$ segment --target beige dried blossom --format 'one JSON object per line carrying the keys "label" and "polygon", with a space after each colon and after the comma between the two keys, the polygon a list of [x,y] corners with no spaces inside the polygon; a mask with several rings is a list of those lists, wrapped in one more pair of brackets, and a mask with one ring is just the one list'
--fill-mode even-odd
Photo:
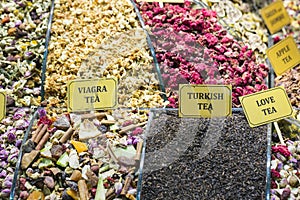
{"label": "beige dried blossom", "polygon": [[275,86],[280,86],[284,87],[286,91],[291,102],[291,105],[295,107],[300,108],[300,98],[299,93],[300,95],[300,66],[298,66],[294,68],[289,70],[283,74],[275,78]]}
{"label": "beige dried blossom", "polygon": [[[45,90],[46,90],[45,99],[52,99],[48,106],[55,107],[66,107],[67,81],[82,78],[116,77],[119,81],[121,94],[122,104],[129,101],[131,93],[126,88],[130,87],[131,92],[138,91],[141,85],[151,82],[147,90],[150,90],[155,97],[156,103],[149,103],[149,105],[157,105],[162,101],[157,91],[159,90],[158,82],[154,74],[152,63],[153,62],[148,49],[145,34],[142,30],[125,32],[139,27],[139,23],[132,3],[128,0],[96,0],[92,1],[84,0],[56,0],[54,15],[51,32],[51,40],[49,46],[49,53],[47,61],[46,83]],[[138,70],[141,76],[130,83],[124,83],[125,77],[136,77]],[[118,33],[124,33],[117,36],[123,45],[117,45],[114,36]],[[140,84],[134,86],[135,82]],[[139,79],[145,79],[143,82]]]}
{"label": "beige dried blossom", "polygon": [[[121,34],[118,34],[114,37],[104,40],[97,52],[89,57],[87,61],[85,61],[79,70],[78,76],[85,79],[99,77],[116,77],[119,81],[118,89],[119,101],[120,106],[131,107],[162,107],[163,104],[163,100],[160,95],[159,88],[159,84],[153,66],[153,60],[150,54],[147,46],[146,35],[142,29],[134,29]],[[153,96],[146,98],[142,95],[133,95],[137,93],[146,93]],[[151,103],[154,99],[157,102]]]}

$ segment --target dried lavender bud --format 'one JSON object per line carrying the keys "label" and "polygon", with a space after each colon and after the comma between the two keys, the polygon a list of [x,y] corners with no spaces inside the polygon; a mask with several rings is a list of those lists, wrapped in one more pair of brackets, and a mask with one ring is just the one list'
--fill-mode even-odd
{"label": "dried lavender bud", "polygon": [[11,143],[15,141],[16,139],[16,135],[13,133],[8,133],[7,140],[10,144]]}
{"label": "dried lavender bud", "polygon": [[101,125],[98,127],[99,131],[101,131],[102,133],[106,133],[108,129],[107,126],[103,125]]}

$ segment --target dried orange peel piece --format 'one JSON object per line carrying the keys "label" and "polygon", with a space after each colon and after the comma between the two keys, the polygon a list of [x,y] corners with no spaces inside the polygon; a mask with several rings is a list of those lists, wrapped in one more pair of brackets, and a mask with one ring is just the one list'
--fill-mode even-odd
{"label": "dried orange peel piece", "polygon": [[78,153],[84,152],[88,150],[88,148],[86,144],[82,142],[71,140],[70,142],[74,147]]}
{"label": "dried orange peel piece", "polygon": [[44,194],[40,191],[34,191],[28,196],[27,200],[44,200],[45,199]]}

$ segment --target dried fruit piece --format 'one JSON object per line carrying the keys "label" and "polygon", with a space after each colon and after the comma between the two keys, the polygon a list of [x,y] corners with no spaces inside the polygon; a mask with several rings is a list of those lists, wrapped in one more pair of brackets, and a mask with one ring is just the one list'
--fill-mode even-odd
{"label": "dried fruit piece", "polygon": [[65,153],[61,155],[56,164],[62,167],[67,167],[69,162],[69,157],[67,152],[65,152]]}
{"label": "dried fruit piece", "polygon": [[31,193],[30,194],[27,199],[28,200],[44,200],[45,198],[43,193],[39,191],[34,191]]}
{"label": "dried fruit piece", "polygon": [[79,180],[78,183],[79,192],[80,200],[88,200],[89,198],[89,196],[87,186],[85,180]]}
{"label": "dried fruit piece", "polygon": [[75,200],[79,200],[79,196],[77,192],[75,190],[71,189],[67,189],[66,193]]}
{"label": "dried fruit piece", "polygon": [[69,154],[69,166],[74,169],[75,169],[79,168],[80,164],[79,162],[79,158],[77,153],[76,150],[72,149]]}
{"label": "dried fruit piece", "polygon": [[55,185],[55,181],[54,181],[53,177],[49,176],[45,176],[44,178],[44,182],[46,186],[50,189],[53,189]]}
{"label": "dried fruit piece", "polygon": [[21,164],[21,168],[23,169],[27,169],[29,166],[39,154],[39,151],[37,150],[33,150],[29,153],[25,153],[22,158]]}
{"label": "dried fruit piece", "polygon": [[70,142],[74,147],[77,151],[79,153],[84,152],[88,150],[88,148],[86,144],[86,143],[81,142],[72,140]]}
{"label": "dried fruit piece", "polygon": [[70,180],[77,182],[78,181],[82,178],[82,174],[81,173],[79,170],[74,170],[70,178]]}
{"label": "dried fruit piece", "polygon": [[79,135],[79,139],[82,140],[93,138],[98,136],[102,134],[94,124],[90,120],[86,119],[80,124]]}

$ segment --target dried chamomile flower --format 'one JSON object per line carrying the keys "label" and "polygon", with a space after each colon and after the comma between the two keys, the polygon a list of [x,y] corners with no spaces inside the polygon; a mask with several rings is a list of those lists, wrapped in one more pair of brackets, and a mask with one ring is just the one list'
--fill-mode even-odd
{"label": "dried chamomile flower", "polygon": [[[154,105],[162,107],[162,99],[159,95],[155,94],[156,98],[150,98],[142,99],[144,97],[132,95],[138,91],[155,91],[159,94],[159,82],[156,74],[153,68],[153,60],[148,49],[145,32],[141,29],[133,29],[124,33],[118,34],[113,37],[105,39],[96,52],[88,57],[87,61],[84,61],[78,72],[78,77],[85,78],[85,79],[101,77],[115,77],[118,81],[118,93],[120,106],[131,107],[149,107]],[[154,99],[156,102],[151,103]],[[133,98],[138,100],[132,100]]]}
{"label": "dried chamomile flower", "polygon": [[[49,53],[47,62],[46,83],[46,99],[52,100],[49,106],[60,107],[65,106],[66,96],[66,84],[68,80],[73,80],[77,78],[87,78],[114,77],[120,80],[129,73],[128,71],[137,63],[144,66],[148,69],[152,62],[145,38],[145,34],[142,29],[129,32],[126,31],[139,27],[139,23],[133,6],[131,2],[126,0],[116,1],[95,1],[91,2],[86,0],[77,0],[73,1],[61,0],[55,2],[55,9],[51,32],[51,40],[49,46]],[[127,34],[115,34],[125,32]],[[129,96],[131,94],[123,94]],[[122,45],[119,44],[122,40]]]}

